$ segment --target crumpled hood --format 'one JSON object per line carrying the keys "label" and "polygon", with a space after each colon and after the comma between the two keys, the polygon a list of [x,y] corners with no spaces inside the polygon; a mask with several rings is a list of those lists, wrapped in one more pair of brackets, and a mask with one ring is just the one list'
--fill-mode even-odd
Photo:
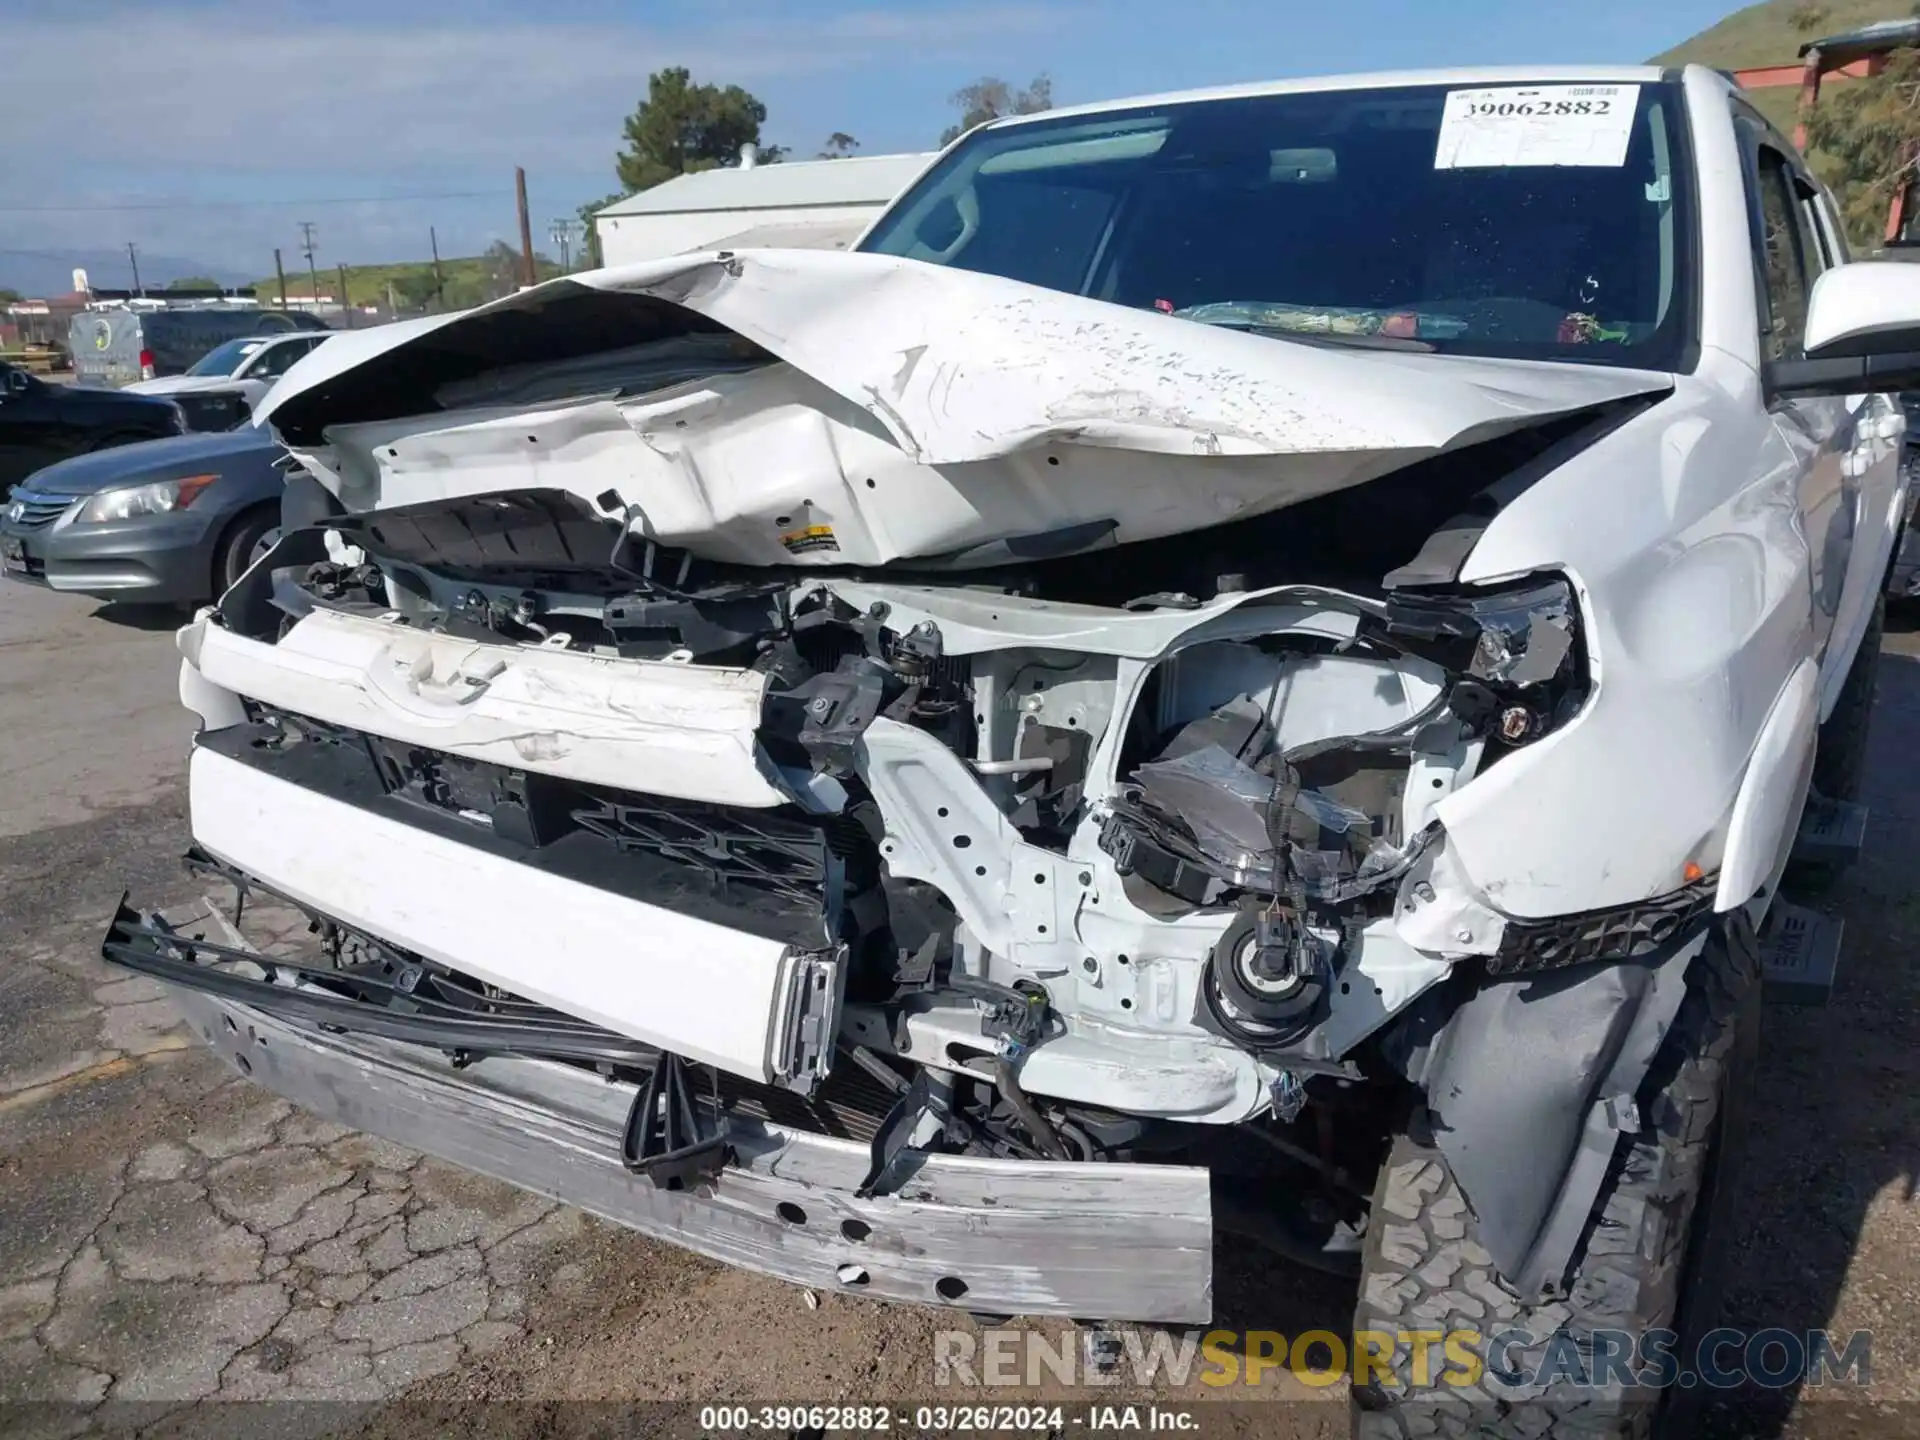
{"label": "crumpled hood", "polygon": [[[1671,376],[1609,367],[1481,359],[1324,345],[1241,333],[986,276],[883,255],[806,251],[747,251],[672,258],[556,280],[473,311],[343,336],[298,363],[258,409],[353,509],[384,508],[461,493],[555,484],[603,502],[612,489],[651,536],[744,563],[872,563],[961,552],[1009,539],[1095,526],[1109,543],[1197,529],[1359,483],[1434,453],[1609,401],[1670,390]],[[699,382],[669,369],[665,390],[594,372],[598,359],[672,346],[718,326],[783,362]],[[578,382],[541,391],[540,375],[573,367]]]}
{"label": "crumpled hood", "polygon": [[30,487],[39,493],[66,495],[92,494],[107,487],[138,484],[211,471],[218,472],[243,458],[250,460],[282,453],[282,447],[268,435],[248,428],[233,431],[189,434],[133,443],[71,457],[35,472]]}

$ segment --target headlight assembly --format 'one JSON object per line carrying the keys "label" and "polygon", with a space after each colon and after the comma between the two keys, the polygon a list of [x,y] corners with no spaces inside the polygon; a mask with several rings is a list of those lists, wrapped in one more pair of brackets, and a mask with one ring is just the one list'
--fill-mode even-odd
{"label": "headlight assembly", "polygon": [[217,475],[207,474],[99,491],[87,500],[73,523],[79,524],[100,523],[165,513],[189,507],[200,494],[217,479]]}
{"label": "headlight assembly", "polygon": [[1567,580],[1555,575],[1536,575],[1499,590],[1450,594],[1400,592],[1389,597],[1385,634],[1388,643],[1444,666],[1454,677],[1448,706],[1473,733],[1510,747],[1523,745],[1566,723],[1586,700],[1588,675],[1577,601]]}

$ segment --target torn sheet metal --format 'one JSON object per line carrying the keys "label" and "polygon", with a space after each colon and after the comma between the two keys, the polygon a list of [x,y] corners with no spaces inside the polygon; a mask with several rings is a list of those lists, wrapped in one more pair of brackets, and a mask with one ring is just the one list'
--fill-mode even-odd
{"label": "torn sheet metal", "polygon": [[1696,935],[1649,961],[1572,970],[1485,985],[1454,1013],[1422,1077],[1434,1115],[1434,1137],[1479,1219],[1479,1237],[1504,1275],[1524,1293],[1538,1293],[1562,1280],[1620,1139],[1609,1107],[1636,1095],[1684,998],[1688,966],[1715,937]]}
{"label": "torn sheet metal", "polygon": [[332,1034],[197,992],[174,989],[181,1011],[226,1063],[310,1111],[739,1267],[824,1291],[967,1310],[1204,1324],[1212,1312],[1212,1216],[1208,1173],[1204,1168],[1158,1164],[1082,1164],[928,1155],[903,1193],[862,1199],[853,1192],[870,1164],[867,1145],[735,1118],[729,1133],[735,1157],[716,1185],[669,1191],[629,1172],[620,1161],[621,1130],[637,1091],[635,1083],[541,1061],[488,1055],[462,1069],[432,1049],[359,1035]]}
{"label": "torn sheet metal", "polygon": [[[674,258],[559,280],[464,314],[390,328],[336,356],[323,346],[289,373],[258,411],[353,510],[540,485],[620,502],[649,536],[738,563],[859,565],[916,557],[982,564],[1178,533],[1281,507],[1387,473],[1423,456],[1619,398],[1669,390],[1672,377],[1617,368],[1358,350],[1258,336],[897,257],[800,250]],[[749,352],[707,357],[708,379],[688,379],[689,349],[714,348],[714,324]]]}
{"label": "torn sheet metal", "polygon": [[[316,610],[293,623],[274,645],[251,638],[201,616],[182,629],[178,637],[187,668],[222,690],[319,720],[494,764],[647,793],[762,808],[780,804],[788,797],[768,779],[757,741],[767,677],[751,671],[599,656],[558,649],[475,642],[368,617]],[[201,711],[210,726],[219,718]]]}

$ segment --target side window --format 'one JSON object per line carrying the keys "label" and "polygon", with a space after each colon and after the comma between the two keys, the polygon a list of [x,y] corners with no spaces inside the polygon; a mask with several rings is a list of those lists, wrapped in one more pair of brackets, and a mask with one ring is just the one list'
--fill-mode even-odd
{"label": "side window", "polygon": [[1792,178],[1798,223],[1803,237],[1802,246],[1806,258],[1809,284],[1828,269],[1840,262],[1834,253],[1833,241],[1823,222],[1819,189],[1801,173],[1796,172]]}
{"label": "side window", "polygon": [[1824,221],[1823,232],[1828,238],[1831,251],[1830,263],[1836,265],[1850,263],[1852,257],[1843,221],[1830,193],[1822,190],[1815,203]]}
{"label": "side window", "polygon": [[1762,317],[1761,352],[1763,359],[1780,360],[1798,353],[1803,337],[1811,270],[1807,251],[1810,239],[1805,224],[1805,213],[1789,163],[1778,151],[1762,146],[1757,157],[1759,252],[1756,256],[1764,289],[1768,314]]}
{"label": "side window", "polygon": [[255,378],[272,379],[283,375],[318,342],[318,337],[313,338],[289,339],[270,345],[250,373]]}

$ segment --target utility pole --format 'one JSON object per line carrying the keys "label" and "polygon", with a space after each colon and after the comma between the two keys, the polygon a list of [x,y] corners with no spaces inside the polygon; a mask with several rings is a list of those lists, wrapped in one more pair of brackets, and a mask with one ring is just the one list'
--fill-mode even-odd
{"label": "utility pole", "polygon": [[345,322],[346,328],[353,328],[353,321],[348,290],[348,282],[347,267],[342,263],[337,266],[340,288],[340,302]]}
{"label": "utility pole", "polygon": [[434,283],[434,292],[436,307],[444,309],[444,283],[440,258],[437,247],[437,234],[435,228],[430,225],[430,244],[432,256]]}
{"label": "utility pole", "polygon": [[310,309],[317,311],[318,301],[318,287],[315,255],[314,222],[301,221],[299,225],[303,239],[303,250],[309,267],[310,283]]}
{"label": "utility pole", "polygon": [[524,168],[517,166],[515,172],[517,205],[522,254],[522,284],[530,286],[537,282],[537,278],[532,239]]}
{"label": "utility pole", "polygon": [[570,254],[573,220],[557,217],[550,222],[549,237],[559,251],[562,271],[566,272],[571,271]]}
{"label": "utility pole", "polygon": [[281,249],[276,247],[274,251],[280,306],[282,310],[288,309],[288,305],[286,281]]}
{"label": "utility pole", "polygon": [[137,251],[134,242],[128,242],[127,246],[132,272],[134,290],[140,297],[144,298],[144,289],[140,279],[137,261]]}

